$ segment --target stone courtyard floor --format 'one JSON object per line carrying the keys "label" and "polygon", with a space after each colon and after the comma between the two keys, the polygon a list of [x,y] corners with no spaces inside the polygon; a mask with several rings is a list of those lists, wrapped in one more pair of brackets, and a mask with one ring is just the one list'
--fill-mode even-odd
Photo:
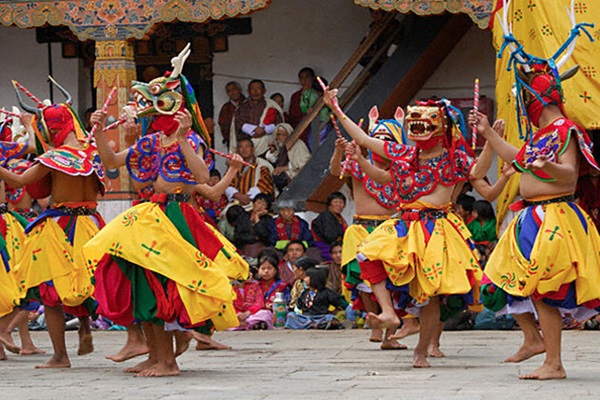
{"label": "stone courtyard floor", "polygon": [[[409,351],[381,351],[377,344],[368,342],[369,330],[315,331],[277,331],[260,332],[227,332],[215,334],[216,339],[234,348],[226,351],[195,351],[192,347],[178,359],[182,373],[179,377],[159,378],[137,378],[122,372],[123,368],[134,365],[140,360],[132,360],[119,364],[106,360],[103,356],[116,352],[125,341],[125,332],[94,332],[95,353],[84,356],[71,355],[72,369],[36,370],[33,366],[44,361],[48,356],[19,356],[8,353],[8,360],[0,361],[0,400],[41,399],[80,400],[103,399],[352,399],[535,399],[600,399],[600,331],[565,331],[563,338],[564,362],[569,378],[562,381],[519,381],[516,375],[534,370],[543,361],[543,356],[538,356],[519,365],[500,363],[504,358],[516,350],[522,338],[519,331],[479,331],[443,332],[442,348],[447,357],[443,359],[431,359],[432,369],[415,369],[411,368],[412,352],[417,340],[415,336],[405,339]],[[51,351],[50,343],[46,332],[33,332],[34,342],[47,351]],[[75,332],[67,332],[69,352],[76,353],[77,340]]]}

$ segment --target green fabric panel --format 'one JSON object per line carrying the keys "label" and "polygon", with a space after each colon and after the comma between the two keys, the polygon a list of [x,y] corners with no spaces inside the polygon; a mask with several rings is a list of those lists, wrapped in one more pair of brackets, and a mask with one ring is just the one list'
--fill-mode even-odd
{"label": "green fabric panel", "polygon": [[462,295],[451,295],[445,297],[440,305],[440,321],[444,322],[451,318],[459,313],[467,307],[467,305]]}
{"label": "green fabric panel", "polygon": [[362,279],[360,279],[361,270],[358,261],[355,259],[347,264],[346,265],[346,282],[349,284],[354,286],[362,282]]}
{"label": "green fabric panel", "polygon": [[189,243],[196,248],[198,248],[187,222],[184,217],[178,202],[169,202],[165,207],[165,213],[169,219],[175,226],[183,238]]}
{"label": "green fabric panel", "polygon": [[9,211],[9,212],[21,225],[24,229],[29,223],[29,221],[21,215],[18,213],[14,211]]}
{"label": "green fabric panel", "polygon": [[481,286],[481,300],[485,307],[494,312],[501,310],[507,303],[507,293],[503,290],[495,286],[495,291],[490,292],[490,288],[494,286],[491,284],[486,284]]}
{"label": "green fabric panel", "polygon": [[[134,309],[134,317],[142,321],[158,325],[163,325],[164,321],[156,317],[157,309],[157,301],[146,279],[143,268],[121,258],[113,256],[112,258],[130,281],[132,286],[132,293]],[[155,274],[163,285],[167,280],[165,277],[158,274]]]}

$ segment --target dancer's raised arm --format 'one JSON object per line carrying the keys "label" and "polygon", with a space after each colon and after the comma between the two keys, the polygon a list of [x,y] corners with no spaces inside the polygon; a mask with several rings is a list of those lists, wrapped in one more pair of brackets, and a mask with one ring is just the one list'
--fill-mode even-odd
{"label": "dancer's raised arm", "polygon": [[[106,169],[115,169],[121,166],[125,165],[128,149],[126,149],[118,153],[114,151],[108,143],[104,132],[100,129],[96,129],[94,135],[99,156],[103,164]],[[90,116],[90,123],[94,124],[98,123],[101,128],[104,124],[107,114],[105,111],[97,110]]]}
{"label": "dancer's raised arm", "polygon": [[369,136],[353,121],[348,117],[338,108],[333,105],[337,96],[338,90],[326,88],[323,95],[324,101],[327,106],[332,109],[332,110],[346,131],[356,142],[359,146],[367,148],[381,156],[386,158],[386,154],[384,150],[384,141]]}

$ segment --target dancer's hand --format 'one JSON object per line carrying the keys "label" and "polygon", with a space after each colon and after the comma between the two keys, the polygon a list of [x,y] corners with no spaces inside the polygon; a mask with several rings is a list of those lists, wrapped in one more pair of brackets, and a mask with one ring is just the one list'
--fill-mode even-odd
{"label": "dancer's hand", "polygon": [[488,135],[492,132],[496,132],[491,129],[488,119],[486,115],[480,112],[475,110],[471,110],[468,118],[469,126],[476,127],[477,133],[484,137],[484,138],[488,138]]}
{"label": "dancer's hand", "polygon": [[343,154],[348,143],[348,142],[345,138],[341,137],[342,138],[337,138],[335,142],[335,151],[339,153]]}
{"label": "dancer's hand", "polygon": [[179,125],[175,133],[176,137],[178,140],[186,138],[187,132],[191,129],[192,123],[192,117],[190,112],[186,109],[176,112],[174,119]]}
{"label": "dancer's hand", "polygon": [[358,144],[354,141],[351,141],[346,147],[346,154],[350,155],[350,159],[356,162],[358,162],[362,157],[362,150]]}
{"label": "dancer's hand", "polygon": [[[97,124],[101,127],[105,126],[105,122],[107,115],[107,111],[97,110],[91,114],[90,119],[90,123],[93,127],[96,123]],[[96,133],[100,132],[103,130],[101,129],[96,129]]]}
{"label": "dancer's hand", "polygon": [[333,110],[335,109],[335,104],[336,104],[338,100],[337,99],[338,89],[330,89],[328,85],[324,91],[323,96],[323,98],[324,102],[327,107]]}
{"label": "dancer's hand", "polygon": [[525,168],[529,170],[538,170],[542,169],[546,166],[549,161],[549,159],[547,155],[539,155],[534,161],[525,165]]}
{"label": "dancer's hand", "polygon": [[498,136],[502,137],[504,136],[505,122],[503,119],[499,119],[495,121],[492,127],[492,128],[498,135]]}
{"label": "dancer's hand", "polygon": [[231,153],[231,157],[228,162],[230,168],[234,170],[239,172],[242,169],[243,165],[243,159],[239,154],[235,153]]}

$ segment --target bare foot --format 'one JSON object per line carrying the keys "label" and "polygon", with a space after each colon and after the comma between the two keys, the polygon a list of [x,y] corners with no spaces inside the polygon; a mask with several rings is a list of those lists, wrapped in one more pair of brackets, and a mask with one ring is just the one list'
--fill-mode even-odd
{"label": "bare foot", "polygon": [[20,355],[26,356],[29,355],[44,354],[47,352],[45,351],[32,345],[30,346],[23,346],[23,347],[20,352]]}
{"label": "bare foot", "polygon": [[399,343],[395,340],[386,339],[380,346],[381,350],[405,350],[409,347],[406,345]]}
{"label": "bare foot", "polygon": [[436,358],[441,358],[445,357],[445,354],[440,350],[439,346],[430,345],[428,348],[428,356]]}
{"label": "bare foot", "polygon": [[370,342],[381,343],[383,340],[383,329],[381,329],[373,328],[372,331],[371,336],[369,340]]}
{"label": "bare foot", "polygon": [[0,335],[0,344],[4,346],[8,351],[15,354],[19,354],[21,350],[21,348],[15,344],[15,343],[10,333],[6,332],[1,332]]}
{"label": "bare foot", "polygon": [[509,363],[518,363],[528,359],[536,355],[541,354],[545,352],[545,348],[543,342],[538,343],[540,344],[532,345],[525,345],[521,346],[517,352],[513,355],[505,359],[504,362]]}
{"label": "bare foot", "polygon": [[69,358],[67,356],[60,358],[56,358],[54,355],[53,357],[49,359],[46,363],[39,365],[35,366],[36,369],[57,368],[70,368],[71,366]]}
{"label": "bare foot", "polygon": [[402,326],[398,331],[398,332],[391,336],[390,338],[399,340],[412,335],[419,333],[420,329],[420,325],[417,323],[407,323],[405,322]]}
{"label": "bare foot", "polygon": [[566,379],[566,372],[562,366],[556,367],[551,366],[544,363],[543,365],[530,374],[519,375],[519,379],[528,380],[541,380],[562,379]]}
{"label": "bare foot", "polygon": [[79,340],[79,346],[77,354],[79,355],[83,355],[91,353],[94,351],[93,340],[93,338],[91,334],[83,334],[85,335],[80,335]]}
{"label": "bare foot", "polygon": [[175,332],[175,344],[176,342],[175,351],[175,357],[177,357],[182,354],[188,349],[193,336],[191,332]]}
{"label": "bare foot", "polygon": [[369,312],[367,316],[367,322],[372,329],[382,329],[387,328],[385,329],[395,330],[399,326],[400,322],[396,314],[392,313],[386,314],[387,313],[382,313],[378,315],[371,312]]}
{"label": "bare foot", "polygon": [[132,367],[124,369],[125,374],[126,373],[139,373],[151,367],[158,362],[155,360],[148,359]]}
{"label": "bare foot", "polygon": [[5,353],[4,348],[1,343],[0,346],[0,361],[8,359],[7,358],[6,353]]}
{"label": "bare foot", "polygon": [[157,363],[150,367],[140,372],[135,375],[137,377],[158,377],[171,376],[175,376],[180,374],[179,368],[178,368],[177,364],[171,365],[161,363]]}
{"label": "bare foot", "polygon": [[431,366],[427,360],[427,355],[425,354],[414,352],[413,363],[413,367],[416,368],[428,368]]}
{"label": "bare foot", "polygon": [[197,342],[195,349],[198,350],[227,350],[231,349],[231,347],[216,341],[211,338],[207,336],[194,331],[192,331],[192,336]]}
{"label": "bare foot", "polygon": [[148,346],[144,343],[137,343],[133,344],[127,343],[117,354],[109,355],[104,357],[114,362],[121,362],[143,355],[148,354],[149,350]]}

